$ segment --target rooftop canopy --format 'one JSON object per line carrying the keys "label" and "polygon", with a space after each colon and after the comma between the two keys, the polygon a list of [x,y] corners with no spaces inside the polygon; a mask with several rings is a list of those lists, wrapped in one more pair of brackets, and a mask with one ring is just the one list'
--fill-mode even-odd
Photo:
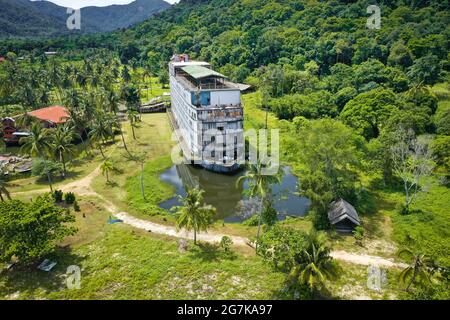
{"label": "rooftop canopy", "polygon": [[181,69],[195,79],[199,80],[204,78],[211,77],[226,78],[225,76],[217,72],[203,66],[195,65],[189,65],[191,66],[186,66],[181,68]]}

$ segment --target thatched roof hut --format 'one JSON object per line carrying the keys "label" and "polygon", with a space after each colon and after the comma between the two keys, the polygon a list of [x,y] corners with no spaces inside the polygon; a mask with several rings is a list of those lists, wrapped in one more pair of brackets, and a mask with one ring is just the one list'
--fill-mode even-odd
{"label": "thatched roof hut", "polygon": [[352,232],[355,227],[361,225],[359,217],[357,212],[355,208],[349,203],[343,199],[338,199],[330,204],[330,207],[328,212],[328,216],[330,223],[334,226],[337,231],[344,232]]}

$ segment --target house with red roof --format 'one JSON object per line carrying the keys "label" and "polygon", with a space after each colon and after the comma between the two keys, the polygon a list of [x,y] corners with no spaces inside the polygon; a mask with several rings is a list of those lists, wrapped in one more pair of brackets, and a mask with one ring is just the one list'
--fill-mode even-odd
{"label": "house with red roof", "polygon": [[2,56],[0,56],[0,63],[3,62],[7,61],[6,60],[6,58]]}
{"label": "house with red roof", "polygon": [[70,113],[65,107],[61,106],[50,106],[45,108],[35,110],[27,113],[27,115],[31,117],[39,120],[43,123],[44,127],[49,128],[55,127],[60,124],[64,124],[66,122],[70,119]]}
{"label": "house with red roof", "polygon": [[[65,107],[61,106],[50,106],[45,108],[34,110],[26,113],[25,115],[41,122],[44,128],[54,128],[61,124],[63,124],[70,119],[70,113]],[[21,137],[28,135],[28,132],[22,128],[18,128],[16,122],[16,118],[7,117],[7,118],[2,119],[3,133],[3,137],[5,144],[10,145],[17,145]]]}

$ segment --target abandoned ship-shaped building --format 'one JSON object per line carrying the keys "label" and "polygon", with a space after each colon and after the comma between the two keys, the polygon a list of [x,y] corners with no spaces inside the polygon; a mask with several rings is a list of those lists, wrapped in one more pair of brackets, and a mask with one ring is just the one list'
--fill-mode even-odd
{"label": "abandoned ship-shaped building", "polygon": [[238,85],[227,80],[225,76],[211,69],[210,63],[196,61],[190,61],[186,55],[175,55],[169,65],[171,93],[171,117],[176,130],[184,157],[190,161],[212,171],[224,173],[232,172],[238,169],[244,158],[243,120],[243,108],[241,104],[241,92]]}

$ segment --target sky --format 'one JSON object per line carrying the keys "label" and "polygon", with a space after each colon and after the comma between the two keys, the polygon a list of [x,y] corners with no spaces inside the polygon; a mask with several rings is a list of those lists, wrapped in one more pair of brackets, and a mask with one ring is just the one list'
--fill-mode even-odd
{"label": "sky", "polygon": [[[87,6],[106,6],[114,4],[127,4],[132,2],[135,0],[48,0],[58,5],[75,9],[81,8]],[[173,4],[174,3],[179,1],[177,0],[165,0],[165,1]],[[33,0],[31,1],[35,1],[37,0]]]}

